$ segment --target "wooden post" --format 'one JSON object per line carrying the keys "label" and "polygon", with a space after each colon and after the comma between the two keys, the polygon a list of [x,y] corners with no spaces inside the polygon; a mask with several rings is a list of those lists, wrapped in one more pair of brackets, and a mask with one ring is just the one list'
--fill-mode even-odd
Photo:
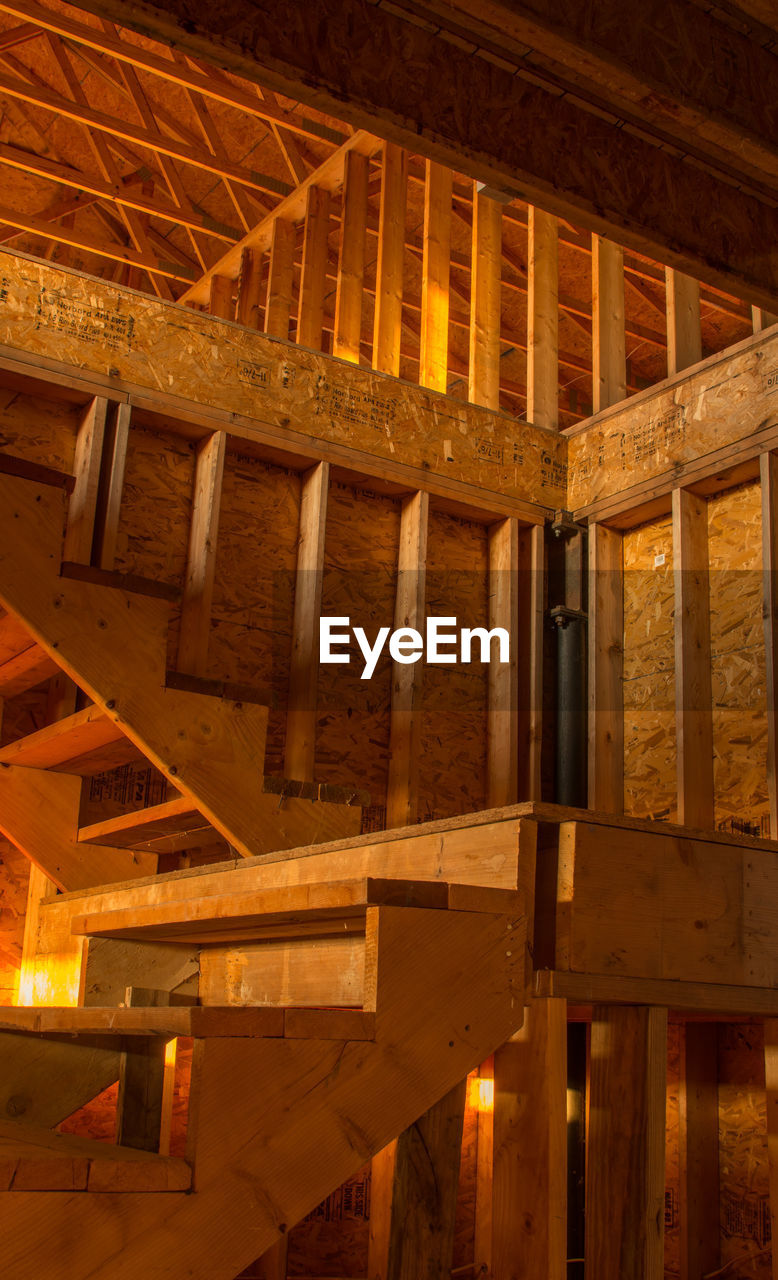
{"label": "wooden post", "polygon": [[316,700],[318,682],[318,651],[329,470],[329,463],[321,462],[304,474],[302,480],[292,639],[285,754],[285,773],[288,778],[304,781],[314,780]]}
{"label": "wooden post", "polygon": [[308,189],[305,224],[301,281],[298,308],[297,341],[300,345],[322,351],[323,341],[324,307],[330,221],[329,212],[330,195],[327,190],[313,186]]}
{"label": "wooden post", "polygon": [[480,192],[475,186],[473,205],[469,370],[469,401],[493,410],[499,410],[500,358],[502,210],[500,204]]}
{"label": "wooden post", "polygon": [[518,799],[518,756],[519,744],[518,699],[519,695],[518,682],[519,663],[518,640],[520,620],[519,609],[519,529],[516,519],[508,518],[488,527],[489,564],[489,628],[501,627],[507,630],[510,638],[510,659],[508,663],[497,662],[495,653],[488,669],[488,716],[487,729],[488,747],[487,770],[488,807],[500,807],[516,803]]}
{"label": "wooden post", "polygon": [[526,1008],[523,1028],[494,1055],[494,1157],[492,1277],[502,1280],[565,1280],[567,1251],[567,1015],[565,999],[536,999]]}
{"label": "wooden post", "polygon": [[113,570],[115,563],[121,503],[124,482],[131,416],[131,405],[125,401],[115,406],[115,411],[108,420],[105,431],[100,479],[98,488],[93,545],[93,560],[101,569]]}
{"label": "wooden post", "polygon": [[369,165],[368,157],[352,150],[346,155],[342,209],[339,264],[335,309],[333,344],[333,355],[358,364],[360,359],[368,203],[368,187]]}
{"label": "wooden post", "polygon": [[35,863],[29,862],[29,877],[23,938],[21,963],[18,978],[18,987],[16,999],[19,1005],[33,1005],[37,1003],[35,985],[36,961],[41,899],[55,895],[56,886]]}
{"label": "wooden post", "polygon": [[474,1276],[492,1275],[494,1162],[494,1055],[491,1055],[479,1068],[479,1093],[482,1086],[491,1091],[491,1101],[489,1105],[479,1104],[477,1124],[476,1180],[474,1236]]}
{"label": "wooden post", "polygon": [[450,169],[427,159],[426,168],[423,244],[419,381],[421,385],[444,393],[447,388],[447,367],[450,289],[451,227],[452,211],[453,174]]}
{"label": "wooden post", "polygon": [[588,531],[589,549],[588,689],[589,707],[588,738],[588,768],[589,808],[622,814],[624,805],[623,586],[623,537],[620,531],[590,523]]}
{"label": "wooden post", "polygon": [[[393,662],[390,721],[390,751],[387,788],[386,824],[388,828],[409,825],[418,819],[418,766],[421,725],[419,704],[422,680],[422,663],[404,664]],[[425,598],[429,500],[429,494],[421,491],[404,499],[402,506],[394,619],[394,629],[408,627],[423,631]]]}
{"label": "wooden post", "polygon": [[227,433],[216,432],[198,445],[195,468],[193,504],[189,538],[187,565],[182,605],[178,661],[178,669],[190,675],[205,676],[207,669],[218,533]]}
{"label": "wooden post", "polygon": [[400,344],[401,340],[406,197],[407,193],[407,153],[395,144],[386,142],[384,146],[379,221],[373,361],[374,370],[398,376],[400,369]]}
{"label": "wooden post", "polygon": [[212,315],[221,319],[234,320],[233,287],[233,282],[228,276],[215,275],[211,277],[209,310]]}
{"label": "wooden post", "polygon": [[762,515],[763,616],[766,666],[766,699],[768,732],[767,749],[767,778],[770,809],[770,832],[773,839],[778,833],[778,454],[770,452],[760,456]]}
{"label": "wooden post", "polygon": [[558,429],[558,409],[558,241],[557,218],[530,205],[528,209],[528,326],[527,349],[527,420],[538,426]]}
{"label": "wooden post", "polygon": [[621,247],[596,235],[592,235],[592,276],[593,298],[592,316],[593,364],[593,411],[596,413],[626,398],[626,349],[623,251]]}
{"label": "wooden post", "polygon": [[[770,1210],[773,1242],[778,1240],[778,1019],[764,1019],[764,1045],[767,1135]],[[778,1248],[773,1248],[771,1273],[773,1280],[778,1280]]]}
{"label": "wooden post", "polygon": [[681,1280],[697,1280],[720,1267],[718,1097],[717,1049],[717,1024],[687,1022],[684,1029],[683,1052],[679,1095],[680,1123],[679,1139],[681,1183],[680,1206],[681,1249]]}
{"label": "wooden post", "polygon": [[753,305],[751,309],[752,317],[752,326],[754,334],[760,332],[766,328],[770,327],[778,322],[778,315],[764,310]]}
{"label": "wooden post", "polygon": [[255,330],[261,329],[261,292],[263,257],[261,251],[248,248],[242,251],[238,291],[237,312],[237,322]]}
{"label": "wooden post", "polygon": [[91,564],[107,409],[107,400],[97,396],[89,405],[82,419],[77,433],[74,464],[75,485],[69,503],[63,553],[63,560],[87,565]]}
{"label": "wooden post", "polygon": [[678,821],[683,824],[703,828],[713,828],[714,821],[713,737],[710,638],[707,512],[706,501],[686,490],[675,489],[672,496],[675,597],[675,689],[678,791]]}
{"label": "wooden post", "polygon": [[545,537],[543,525],[519,529],[518,617],[519,625],[517,639],[519,689],[517,697],[519,718],[517,727],[519,780],[518,797],[521,801],[541,798],[541,759],[542,737]]}
{"label": "wooden post", "polygon": [[451,1272],[459,1170],[467,1082],[463,1080],[373,1160],[368,1273],[370,1280],[448,1280]]}
{"label": "wooden post", "polygon": [[[160,1036],[138,1036],[126,1037],[120,1061],[119,1090],[117,1104],[117,1141],[119,1145],[154,1152],[159,1150],[164,1089],[165,1040]],[[168,1003],[168,993],[127,987],[126,1004],[132,1006]]]}
{"label": "wooden post", "polygon": [[668,376],[674,376],[702,359],[702,347],[700,309],[700,287],[698,281],[666,266],[665,271],[666,287],[667,349]]}
{"label": "wooden post", "polygon": [[594,1008],[591,1032],[591,1075],[586,1186],[586,1274],[601,1280],[663,1280],[664,1162],[667,1037],[667,1010],[658,1008],[609,1006]]}
{"label": "wooden post", "polygon": [[265,331],[267,335],[288,340],[293,281],[295,240],[295,225],[284,218],[276,218],[273,224],[269,268],[267,302],[265,316]]}

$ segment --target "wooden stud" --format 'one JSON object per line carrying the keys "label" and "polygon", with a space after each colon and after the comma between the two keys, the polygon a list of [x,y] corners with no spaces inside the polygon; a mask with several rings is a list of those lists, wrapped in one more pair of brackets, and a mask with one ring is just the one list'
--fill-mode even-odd
{"label": "wooden stud", "polygon": [[565,1280],[567,1269],[567,1106],[567,1005],[565,999],[534,1000],[526,1010],[524,1026],[494,1056],[494,1138],[493,1237],[491,1273],[497,1278],[521,1276],[523,1280]]}
{"label": "wooden stud", "polygon": [[469,370],[468,398],[471,402],[493,410],[499,409],[500,363],[502,206],[475,188],[473,203]]}
{"label": "wooden stud", "polygon": [[226,320],[234,320],[233,282],[228,276],[214,275],[211,279],[210,285],[209,312],[215,317]]}
{"label": "wooden stud", "polygon": [[510,640],[510,654],[508,663],[497,662],[498,653],[493,653],[488,669],[487,760],[487,803],[489,808],[513,804],[518,800],[518,764],[519,738],[518,734],[519,656],[517,643],[520,622],[519,607],[519,527],[515,520],[507,519],[489,527],[488,535],[489,573],[489,628],[501,627],[507,630]]}
{"label": "wooden stud", "polygon": [[261,329],[261,293],[263,256],[260,251],[252,249],[244,249],[241,256],[241,265],[238,289],[237,312],[237,322],[255,330]]}
{"label": "wooden stud", "polygon": [[751,309],[753,333],[757,333],[777,323],[778,323],[778,315],[752,305]]}
{"label": "wooden stud", "polygon": [[451,244],[453,174],[451,169],[427,159],[426,167],[423,245],[419,384],[444,393],[447,387]]}
{"label": "wooden stud", "polygon": [[206,674],[223,476],[227,436],[225,432],[216,432],[198,445],[196,457],[192,514],[189,539],[187,567],[183,594],[178,659],[178,670],[201,677]]}
{"label": "wooden stud", "polygon": [[702,344],[700,310],[700,286],[698,281],[666,266],[667,362],[668,376],[674,376],[702,359]]}
{"label": "wooden stud", "polygon": [[770,808],[770,832],[774,838],[778,833],[778,453],[768,452],[760,456],[762,520],[763,619],[766,666],[767,753],[767,779]]}
{"label": "wooden stud", "polygon": [[328,240],[330,225],[329,205],[330,197],[328,190],[313,186],[308,189],[304,235],[302,269],[298,310],[297,341],[300,345],[321,351],[323,344],[324,304],[327,280]]}
{"label": "wooden stud", "polygon": [[615,813],[623,813],[624,799],[623,591],[623,537],[620,531],[590,523],[588,532],[589,546],[589,632],[588,655],[589,666],[588,769],[589,807]]}
{"label": "wooden stud", "polygon": [[93,549],[93,562],[101,569],[112,570],[115,564],[122,497],[131,418],[131,405],[125,401],[117,405],[106,426],[97,503]]}
{"label": "wooden stud", "polygon": [[[778,1239],[778,1018],[766,1018],[764,1022],[764,1046],[767,1136],[770,1212],[773,1240]],[[772,1280],[778,1280],[778,1248],[772,1252],[772,1263],[771,1270]]]}
{"label": "wooden stud", "polygon": [[304,781],[313,779],[315,767],[316,702],[318,682],[318,632],[321,602],[329,473],[329,464],[322,462],[306,473],[302,481],[299,526],[285,755],[285,773],[287,777]]}
{"label": "wooden stud", "polygon": [[592,239],[592,285],[593,293],[592,316],[593,394],[593,412],[597,413],[624,399],[627,392],[626,365],[624,278],[623,249],[609,240],[593,234]]}
{"label": "wooden stud", "polygon": [[717,1270],[721,1263],[719,1213],[720,1199],[719,1172],[719,1128],[717,1054],[717,1024],[687,1021],[683,1030],[683,1051],[679,1093],[680,1125],[679,1139],[681,1184],[680,1200],[681,1280],[696,1280]]}
{"label": "wooden stud", "polygon": [[63,553],[63,560],[86,564],[91,563],[107,408],[107,400],[97,396],[90,404],[80,423],[76,440],[74,467],[75,484],[69,503]]}
{"label": "wooden stud", "polygon": [[[474,1275],[492,1275],[493,1223],[494,1111],[494,1055],[490,1055],[480,1066],[478,1074],[479,1103],[477,1122],[476,1179],[474,1223]],[[481,1089],[491,1093],[491,1105],[484,1105],[480,1101]]]}
{"label": "wooden stud", "polygon": [[38,935],[41,900],[55,894],[57,885],[32,861],[29,866],[29,877],[22,949],[21,963],[18,976],[18,985],[16,1001],[18,1005],[31,1005],[35,1004],[35,961],[38,945]]}
{"label": "wooden stud", "polygon": [[713,737],[707,515],[707,502],[687,490],[675,489],[672,496],[675,597],[675,691],[678,791],[678,822],[698,828],[714,827]]}
{"label": "wooden stud", "polygon": [[527,420],[539,426],[557,429],[559,424],[558,359],[558,223],[554,216],[530,205],[528,209],[528,320],[527,343]]}
{"label": "wooden stud", "polygon": [[[395,662],[393,666],[390,723],[390,752],[387,786],[386,824],[388,828],[405,826],[418,820],[418,769],[421,729],[420,701],[422,682],[422,663],[402,664]],[[394,629],[408,627],[423,631],[426,590],[426,566],[428,531],[429,494],[421,491],[404,499],[402,506],[394,619]]]}
{"label": "wooden stud", "polygon": [[591,1031],[591,1076],[586,1187],[586,1274],[601,1280],[663,1280],[664,1177],[665,1107],[667,1047],[667,1010],[662,1008],[595,1006]]}
{"label": "wooden stud", "polygon": [[288,340],[292,294],[295,244],[295,228],[293,223],[278,217],[273,223],[269,267],[267,302],[265,316],[265,331],[269,336]]}
{"label": "wooden stud", "polygon": [[393,143],[385,142],[383,154],[379,222],[373,360],[374,370],[398,376],[400,371],[400,346],[402,319],[403,280],[403,265],[405,238],[405,218],[407,187],[407,153]]}
{"label": "wooden stud", "polygon": [[346,157],[338,274],[336,296],[333,342],[333,355],[358,364],[360,359],[368,203],[369,160],[365,155],[351,150]]}
{"label": "wooden stud", "polygon": [[519,625],[517,637],[519,684],[518,697],[518,735],[519,800],[541,800],[541,762],[543,703],[544,589],[545,538],[543,525],[519,529],[518,615]]}
{"label": "wooden stud", "polygon": [[[117,1106],[117,1144],[146,1151],[158,1151],[160,1142],[164,1086],[166,1042],[162,1036],[127,1036],[120,1060],[119,1087]],[[152,1006],[167,1002],[167,994],[152,990],[127,987],[125,998],[125,1007]]]}

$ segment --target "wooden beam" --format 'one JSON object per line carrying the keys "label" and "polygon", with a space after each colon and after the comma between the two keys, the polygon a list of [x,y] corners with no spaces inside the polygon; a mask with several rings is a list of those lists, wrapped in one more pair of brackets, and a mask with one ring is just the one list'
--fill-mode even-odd
{"label": "wooden beam", "polygon": [[519,682],[518,701],[518,734],[519,800],[540,800],[543,708],[543,677],[545,561],[545,527],[539,526],[519,528],[518,610],[519,628],[517,637]]}
{"label": "wooden beam", "polygon": [[527,374],[527,419],[536,425],[557,429],[559,424],[558,355],[558,240],[557,219],[532,205],[528,207],[528,285]]}
{"label": "wooden beam", "polygon": [[[117,1127],[116,1140],[119,1145],[146,1151],[158,1151],[160,1142],[164,1085],[166,1043],[164,1037],[154,1036],[127,1037],[120,1058],[119,1086],[117,1104]],[[148,989],[128,987],[125,996],[124,1007],[155,1006],[160,1003],[167,1004],[167,994]]]}
{"label": "wooden beam", "polygon": [[404,246],[405,242],[405,218],[407,189],[407,152],[391,143],[384,143],[380,204],[373,358],[373,369],[398,376],[400,369],[400,343],[402,319]]}
{"label": "wooden beam", "polygon": [[82,419],[77,433],[74,466],[75,485],[69,504],[63,554],[63,560],[86,564],[91,563],[101,466],[107,407],[107,400],[97,396],[90,404]]}
{"label": "wooden beam", "polygon": [[20,1005],[32,1005],[37,1003],[35,987],[35,960],[38,944],[38,935],[41,900],[55,894],[58,887],[34,862],[30,862],[21,962],[18,977],[16,1003]]}
{"label": "wooden beam", "polygon": [[762,548],[763,616],[766,670],[767,752],[767,780],[770,811],[770,830],[773,835],[778,834],[778,453],[766,452],[760,456],[762,515]]}
{"label": "wooden beam", "polygon": [[702,343],[700,309],[700,282],[671,268],[666,268],[667,360],[667,375],[671,377],[702,360]]}
{"label": "wooden beam", "polygon": [[446,167],[427,160],[426,165],[422,273],[420,352],[419,384],[444,393],[447,389],[450,284],[453,172]]}
{"label": "wooden beam", "polygon": [[106,424],[99,484],[93,546],[93,562],[101,569],[109,571],[114,569],[115,564],[131,417],[131,405],[127,402],[120,402],[114,406]]}
{"label": "wooden beam", "polygon": [[[394,661],[392,675],[389,760],[387,787],[386,823],[389,828],[406,826],[418,821],[418,773],[421,736],[421,715],[422,663],[402,664]],[[421,491],[404,499],[402,505],[394,618],[394,628],[412,628],[423,632],[426,594],[426,567],[428,534],[429,494]]]}
{"label": "wooden beam", "polygon": [[228,277],[220,275],[211,276],[208,311],[217,318],[228,320],[234,319],[234,307],[232,295],[232,282]]}
{"label": "wooden beam", "polygon": [[600,1280],[663,1280],[664,1168],[667,1009],[637,1007],[595,1006],[591,1031],[591,1073],[586,1190],[586,1272]]}
{"label": "wooden beam", "polygon": [[684,489],[675,489],[672,494],[675,597],[675,681],[678,805],[678,822],[699,828],[714,827],[713,728],[712,708],[707,505],[705,500]]}
{"label": "wooden beam", "polygon": [[761,332],[764,329],[770,327],[778,322],[778,315],[775,314],[753,305],[751,308],[753,333]]}
{"label": "wooden beam", "polygon": [[328,238],[330,226],[329,206],[330,200],[329,192],[314,186],[308,188],[304,234],[303,253],[296,340],[300,345],[322,351],[328,249]]}
{"label": "wooden beam", "polygon": [[[772,1230],[772,1239],[776,1239],[778,1231],[778,1018],[766,1018],[764,1022],[764,1045],[767,1136],[770,1211]],[[771,1274],[773,1280],[778,1280],[778,1250],[774,1250],[772,1257]]]}
{"label": "wooden beam", "polygon": [[195,464],[194,487],[186,572],[183,594],[177,669],[190,675],[203,676],[207,673],[211,618],[223,478],[227,436],[226,432],[215,432],[198,445]]}
{"label": "wooden beam", "polygon": [[471,292],[468,399],[473,403],[495,410],[499,409],[500,369],[500,327],[501,311],[500,288],[502,225],[502,206],[480,191],[475,191],[473,207]]}
{"label": "wooden beam", "polygon": [[588,657],[589,662],[588,773],[589,803],[591,808],[617,813],[624,810],[624,711],[623,666],[624,622],[623,534],[594,522],[588,527],[589,583]]}
{"label": "wooden beam", "polygon": [[494,1053],[480,1065],[477,1080],[479,1099],[477,1118],[476,1179],[474,1217],[474,1275],[492,1275],[494,1181]]}
{"label": "wooden beam", "polygon": [[361,337],[368,206],[368,188],[369,162],[367,156],[352,150],[346,157],[343,198],[333,340],[333,355],[359,364]]}
{"label": "wooden beam", "polygon": [[684,1025],[679,1100],[680,1121],[679,1140],[681,1185],[680,1200],[681,1280],[695,1280],[717,1270],[721,1264],[719,1209],[720,1203],[719,1167],[719,1128],[717,1042],[718,1029],[716,1023],[688,1022]]}
{"label": "wooden beam", "polygon": [[255,1274],[256,1280],[287,1280],[287,1268],[289,1243],[288,1234],[282,1237],[264,1253],[255,1265]]}
{"label": "wooden beam", "polygon": [[507,519],[489,527],[488,535],[489,575],[489,630],[498,627],[506,630],[510,640],[509,662],[498,661],[499,654],[493,651],[488,669],[487,757],[487,804],[490,808],[516,803],[518,799],[519,713],[519,661],[518,638],[521,621],[519,610],[519,526],[515,520]]}
{"label": "wooden beam", "polygon": [[592,239],[592,283],[593,295],[592,318],[593,386],[593,410],[595,414],[623,400],[627,393],[623,248],[596,235]]}
{"label": "wooden beam", "polygon": [[315,738],[318,679],[318,635],[324,561],[326,521],[329,480],[329,463],[321,462],[303,475],[301,491],[297,557],[284,769],[286,777],[304,781],[313,779],[315,770]]}
{"label": "wooden beam", "polygon": [[263,255],[259,250],[245,249],[242,254],[238,289],[237,312],[237,322],[252,329],[261,330],[261,307]]}
{"label": "wooden beam", "polygon": [[293,223],[279,217],[273,222],[270,250],[267,302],[265,316],[265,331],[269,336],[289,340],[289,324],[292,299],[295,240],[295,229]]}

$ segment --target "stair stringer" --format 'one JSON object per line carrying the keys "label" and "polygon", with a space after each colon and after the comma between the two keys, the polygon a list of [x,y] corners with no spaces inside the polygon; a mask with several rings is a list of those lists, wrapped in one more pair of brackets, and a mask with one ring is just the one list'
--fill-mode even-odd
{"label": "stair stringer", "polygon": [[526,919],[471,912],[379,907],[367,932],[378,942],[369,959],[376,999],[376,1037],[371,1043],[283,1038],[198,1041],[196,1048],[190,1128],[195,1190],[189,1194],[0,1193],[0,1218],[7,1280],[135,1280],[140,1273],[148,1280],[230,1280],[522,1026],[524,1004]]}

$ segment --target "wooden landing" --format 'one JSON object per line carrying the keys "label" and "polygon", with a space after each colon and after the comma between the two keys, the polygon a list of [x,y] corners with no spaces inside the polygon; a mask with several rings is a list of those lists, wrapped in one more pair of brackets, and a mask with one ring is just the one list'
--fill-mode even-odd
{"label": "wooden landing", "polygon": [[71,1135],[60,1134],[44,1128],[0,1119],[0,1192],[60,1191],[73,1192],[177,1192],[190,1190],[192,1178],[191,1170],[186,1161]]}

